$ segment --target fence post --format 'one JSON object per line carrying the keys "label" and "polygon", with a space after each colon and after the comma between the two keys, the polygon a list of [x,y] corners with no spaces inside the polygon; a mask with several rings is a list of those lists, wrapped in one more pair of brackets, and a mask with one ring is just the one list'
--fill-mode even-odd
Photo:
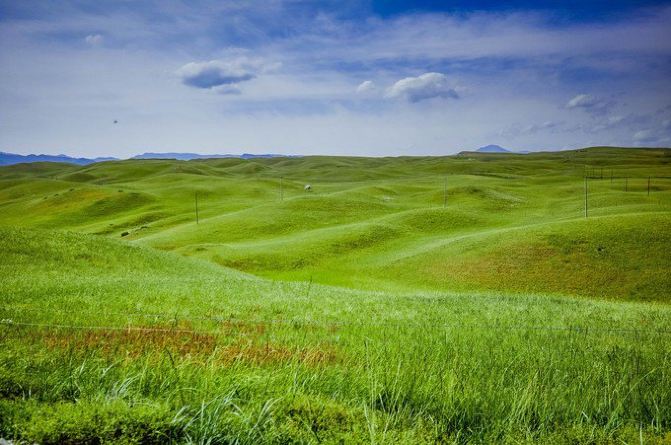
{"label": "fence post", "polygon": [[196,219],[198,225],[199,223],[199,219],[198,202],[198,195],[196,191],[195,194],[195,207]]}
{"label": "fence post", "polygon": [[587,176],[585,176],[584,179],[584,215],[586,219],[588,216],[588,191]]}

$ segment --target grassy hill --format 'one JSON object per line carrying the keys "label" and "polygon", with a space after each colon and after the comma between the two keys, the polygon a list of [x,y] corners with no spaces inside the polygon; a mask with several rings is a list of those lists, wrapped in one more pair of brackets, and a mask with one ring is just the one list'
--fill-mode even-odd
{"label": "grassy hill", "polygon": [[289,441],[340,443],[420,443],[474,441],[569,443],[661,438],[670,426],[671,389],[670,306],[546,297],[541,295],[511,296],[500,293],[426,293],[405,294],[357,291],[304,283],[285,283],[263,280],[205,262],[89,235],[50,231],[5,229],[0,231],[2,254],[0,292],[3,296],[0,359],[0,435],[41,443],[143,442],[285,443]]}
{"label": "grassy hill", "polygon": [[[671,305],[671,150],[592,148],[578,151],[524,155],[471,153],[445,158],[344,158],[322,157],[180,161],[148,160],[106,162],[82,167],[42,163],[0,167],[0,437],[36,443],[629,443],[666,443],[671,436]],[[584,174],[589,175],[589,218],[584,217]]]}
{"label": "grassy hill", "polygon": [[[593,148],[576,151],[522,155],[469,153],[445,158],[336,158],[322,157],[178,161],[156,160],[107,162],[81,167],[46,164],[21,165],[0,169],[0,225],[76,230],[126,240],[205,259],[229,267],[271,278],[319,282],[365,289],[487,290],[527,291],[633,300],[667,300],[671,281],[668,273],[671,257],[666,248],[671,236],[671,150]],[[589,219],[584,218],[584,175],[589,175]],[[312,185],[312,192],[304,192],[304,184]],[[196,220],[196,194],[198,202],[198,224]]]}

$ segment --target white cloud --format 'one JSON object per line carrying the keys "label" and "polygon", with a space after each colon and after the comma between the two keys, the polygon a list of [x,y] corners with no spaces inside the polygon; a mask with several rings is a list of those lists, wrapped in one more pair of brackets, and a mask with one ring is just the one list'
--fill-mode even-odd
{"label": "white cloud", "polygon": [[[655,14],[634,14],[621,21],[596,26],[592,23],[579,23],[566,26],[548,26],[548,17],[541,13],[474,13],[465,15],[435,14],[414,14],[390,20],[371,21],[368,27],[355,38],[356,46],[342,45],[342,39],[334,39],[333,50],[347,57],[363,59],[439,59],[446,58],[475,59],[487,57],[558,57],[559,63],[566,63],[566,55],[573,58],[589,56],[584,59],[589,64],[591,57],[597,54],[610,53],[610,57],[590,62],[615,68],[625,59],[618,57],[624,53],[643,54],[667,54],[671,49],[669,38],[668,22],[671,17],[671,8],[660,8]],[[632,60],[624,61],[627,69],[634,69],[635,65]]]}
{"label": "white cloud", "polygon": [[374,82],[370,80],[367,80],[358,85],[356,89],[356,93],[361,94],[369,93],[376,90],[376,86]]}
{"label": "white cloud", "polygon": [[507,128],[498,132],[498,135],[509,138],[515,138],[521,136],[526,136],[540,134],[555,134],[564,128],[564,122],[550,121],[546,121],[541,123],[534,123],[525,125],[519,122],[511,125]]}
{"label": "white cloud", "polygon": [[668,145],[671,141],[671,137],[667,132],[666,135],[663,131],[659,131],[655,129],[645,129],[636,132],[633,136],[633,140],[635,144],[639,145],[656,146],[661,146]]}
{"label": "white cloud", "polygon": [[607,107],[608,109],[609,103],[602,99],[592,95],[588,94],[579,94],[571,99],[566,105],[566,108],[570,109],[574,109],[578,108],[583,109],[589,112],[595,113],[599,113],[604,112]]}
{"label": "white cloud", "polygon": [[[87,155],[128,154],[151,147],[157,151],[183,150],[185,146],[216,150],[250,149],[310,153],[402,154],[415,153],[443,154],[498,141],[497,129],[512,128],[501,143],[518,149],[612,143],[630,145],[637,130],[654,129],[663,139],[670,131],[659,129],[671,115],[666,112],[641,123],[628,114],[646,115],[668,103],[668,66],[660,62],[671,55],[670,7],[656,8],[616,20],[552,23],[551,13],[514,13],[414,14],[341,21],[334,15],[299,15],[279,2],[262,3],[214,2],[199,8],[187,2],[164,2],[175,21],[157,20],[153,8],[118,8],[93,14],[73,1],[70,9],[54,8],[32,20],[7,19],[0,28],[0,95],[3,118],[0,147],[27,150],[93,150]],[[399,79],[429,71],[439,71],[472,87],[467,96],[455,87],[455,94],[466,96],[452,107],[398,106],[390,101],[353,101],[358,83],[368,78],[378,87],[366,97],[376,98],[390,93],[403,100],[421,100],[420,89],[396,84]],[[601,115],[587,110],[584,98],[570,110],[563,105],[580,91],[601,98],[617,97],[618,109],[608,108]],[[251,66],[238,59],[251,54],[262,60],[283,60],[282,73],[268,72],[265,63]],[[176,78],[213,94],[194,94],[190,88],[175,88],[175,69],[190,61],[196,63]],[[105,51],[84,50],[85,36],[100,34]],[[122,133],[119,126],[100,127],[118,117],[124,122]],[[209,81],[198,69],[215,71]],[[289,25],[293,32],[274,38]],[[543,121],[559,122],[557,127],[544,126]],[[253,48],[253,54],[239,47]]]}
{"label": "white cloud", "polygon": [[541,131],[553,129],[559,126],[560,124],[556,122],[550,121],[546,121],[540,124],[531,124],[521,129],[521,134],[535,134]]}
{"label": "white cloud", "polygon": [[237,95],[241,94],[241,92],[240,88],[235,85],[227,84],[222,84],[224,85],[219,85],[211,88],[211,90],[219,94],[224,95]]}
{"label": "white cloud", "polygon": [[92,46],[97,46],[103,43],[104,37],[100,34],[91,34],[86,36],[84,40],[88,44]]}
{"label": "white cloud", "polygon": [[431,72],[423,74],[417,77],[409,77],[399,80],[387,90],[385,96],[391,98],[397,98],[402,97],[411,102],[417,102],[428,99],[435,98],[458,98],[459,96],[454,88],[450,87],[448,83],[447,78],[444,74]]}
{"label": "white cloud", "polygon": [[639,142],[651,142],[657,139],[653,131],[649,129],[645,130],[643,130],[636,132],[633,136],[634,141]]}
{"label": "white cloud", "polygon": [[[177,72],[177,74],[185,85],[201,89],[217,89],[225,94],[237,88],[237,84],[254,79],[261,73],[272,67],[261,60],[244,57],[238,57],[230,60],[214,60],[202,62],[193,62],[183,65]],[[223,86],[234,86],[234,88],[223,88]]]}

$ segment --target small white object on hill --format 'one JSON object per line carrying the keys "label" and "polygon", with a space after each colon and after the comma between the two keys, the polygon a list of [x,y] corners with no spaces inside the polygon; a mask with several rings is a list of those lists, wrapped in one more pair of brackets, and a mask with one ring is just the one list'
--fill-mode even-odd
{"label": "small white object on hill", "polygon": [[310,184],[306,184],[304,188],[305,191],[311,191],[311,186]]}

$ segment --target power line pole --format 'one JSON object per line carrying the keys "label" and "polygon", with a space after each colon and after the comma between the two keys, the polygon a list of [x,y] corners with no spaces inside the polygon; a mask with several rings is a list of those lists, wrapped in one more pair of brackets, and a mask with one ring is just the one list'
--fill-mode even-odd
{"label": "power line pole", "polygon": [[198,202],[198,195],[196,191],[195,194],[195,205],[196,221],[198,225],[199,223],[199,219]]}
{"label": "power line pole", "polygon": [[649,175],[647,185],[647,196],[651,195],[650,194],[650,181],[651,179]]}
{"label": "power line pole", "polygon": [[585,176],[584,179],[584,215],[586,219],[588,216],[588,191],[587,176]]}

